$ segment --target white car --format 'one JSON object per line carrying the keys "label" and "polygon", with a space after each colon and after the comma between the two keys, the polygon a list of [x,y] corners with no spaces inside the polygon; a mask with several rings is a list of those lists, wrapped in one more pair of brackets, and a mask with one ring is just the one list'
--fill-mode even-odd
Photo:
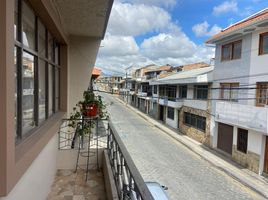
{"label": "white car", "polygon": [[165,190],[169,189],[168,188],[159,184],[158,182],[146,182],[146,184],[149,190],[154,198],[154,200],[168,200],[167,194],[166,194]]}

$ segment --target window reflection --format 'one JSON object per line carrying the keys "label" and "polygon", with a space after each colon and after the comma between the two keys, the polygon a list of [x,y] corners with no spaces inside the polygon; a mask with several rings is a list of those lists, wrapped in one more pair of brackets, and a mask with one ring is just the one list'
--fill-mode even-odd
{"label": "window reflection", "polygon": [[23,1],[22,2],[22,29],[23,33],[22,34],[23,44],[28,47],[34,50],[35,50],[35,17],[34,13],[28,5]]}
{"label": "window reflection", "polygon": [[22,133],[24,134],[34,127],[35,126],[34,117],[34,56],[25,52],[23,52],[23,58],[22,79],[23,92],[22,97]]}
{"label": "window reflection", "polygon": [[59,80],[60,72],[59,68],[56,67],[55,70],[55,111],[58,111],[59,109],[59,85],[60,87],[59,83],[60,85]]}
{"label": "window reflection", "polygon": [[14,20],[14,39],[17,40],[17,34],[18,20],[18,0],[15,0],[15,5]]}
{"label": "window reflection", "polygon": [[39,59],[38,71],[39,95],[39,122],[41,122],[45,120],[46,118],[46,103],[45,105],[46,97],[46,76],[45,78],[46,70],[46,64],[44,60]]}
{"label": "window reflection", "polygon": [[46,55],[46,30],[43,24],[39,21],[38,22],[38,38],[39,36],[38,40],[39,38],[38,43],[38,52],[41,56],[45,57]]}
{"label": "window reflection", "polygon": [[[14,50],[14,77],[15,81],[14,79],[15,85],[15,92],[14,96],[15,100],[15,115],[14,119],[15,125],[15,131],[16,129],[15,133],[17,133],[17,47],[15,47]],[[16,135],[17,137],[17,134]]]}
{"label": "window reflection", "polygon": [[52,61],[53,61],[53,39],[50,33],[48,35],[48,59]]}
{"label": "window reflection", "polygon": [[49,83],[48,81],[49,87],[49,116],[53,114],[53,75],[54,75],[53,71],[54,67],[51,65],[49,65],[49,69],[48,71],[49,77],[48,79]]}

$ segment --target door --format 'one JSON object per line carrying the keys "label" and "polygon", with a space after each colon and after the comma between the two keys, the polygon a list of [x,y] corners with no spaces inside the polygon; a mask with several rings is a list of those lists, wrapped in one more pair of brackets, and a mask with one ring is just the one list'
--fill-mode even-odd
{"label": "door", "polygon": [[267,175],[268,173],[268,136],[266,136],[266,142],[265,151],[264,166],[264,170],[263,170]]}
{"label": "door", "polygon": [[159,114],[159,120],[164,121],[164,106],[160,105],[159,110],[160,111]]}
{"label": "door", "polygon": [[227,125],[228,124],[218,123],[218,137],[217,148],[218,148],[231,155],[232,154],[233,136],[233,126]]}

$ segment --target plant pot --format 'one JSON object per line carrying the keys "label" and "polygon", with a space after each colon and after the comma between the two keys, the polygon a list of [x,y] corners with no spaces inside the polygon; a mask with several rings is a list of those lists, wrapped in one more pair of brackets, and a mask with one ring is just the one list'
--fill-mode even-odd
{"label": "plant pot", "polygon": [[85,109],[84,116],[89,117],[96,117],[98,113],[98,105],[94,103],[86,105],[84,105],[84,111]]}

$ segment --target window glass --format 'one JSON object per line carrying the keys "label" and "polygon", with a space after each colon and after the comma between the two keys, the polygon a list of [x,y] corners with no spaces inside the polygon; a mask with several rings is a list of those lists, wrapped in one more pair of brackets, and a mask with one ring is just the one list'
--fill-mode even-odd
{"label": "window glass", "polygon": [[263,106],[268,104],[268,83],[258,83],[257,86],[257,106]]}
{"label": "window glass", "polygon": [[230,60],[231,58],[231,45],[230,44],[228,45],[224,45],[222,48],[222,60]]}
{"label": "window glass", "polygon": [[55,49],[55,62],[57,65],[61,64],[59,62],[59,46],[60,45],[56,44]]}
{"label": "window glass", "polygon": [[48,58],[50,61],[54,61],[53,58],[53,39],[50,33],[48,33]]}
{"label": "window glass", "polygon": [[22,29],[23,33],[22,34],[23,44],[31,49],[35,50],[35,17],[34,13],[28,5],[23,1],[22,2]]}
{"label": "window glass", "polygon": [[48,74],[49,78],[48,76],[49,93],[49,102],[48,100],[49,106],[49,113],[48,111],[49,116],[53,114],[53,97],[54,99],[53,90],[54,74],[54,67],[55,66],[49,65]]}
{"label": "window glass", "polygon": [[23,51],[22,81],[23,92],[22,97],[22,133],[24,134],[34,127],[35,126],[34,115],[34,56],[28,53],[24,52]]}
{"label": "window glass", "polygon": [[154,91],[153,89],[155,95],[156,93],[157,95],[157,85],[152,86],[154,87]]}
{"label": "window glass", "polygon": [[239,42],[235,42],[233,45],[233,59],[237,59],[241,58],[241,55],[242,43],[240,40]]}
{"label": "window glass", "polygon": [[168,97],[168,100],[173,101],[177,100],[176,99],[176,86],[167,86],[166,91],[168,93],[166,93]]}
{"label": "window glass", "polygon": [[248,137],[248,130],[243,129],[239,128],[238,127],[237,140],[237,150],[244,153],[247,153],[247,149]]}
{"label": "window glass", "polygon": [[15,125],[15,129],[17,134],[17,47],[15,47],[14,50],[14,75],[15,81],[14,79],[15,83],[15,92],[14,96],[15,100],[15,119],[14,117]]}
{"label": "window glass", "polygon": [[200,100],[204,99],[207,99],[208,93],[208,86],[206,85],[198,85],[194,87],[195,89],[195,98],[198,99],[202,99]]}
{"label": "window glass", "polygon": [[260,48],[260,54],[267,54],[268,52],[268,33],[261,35],[261,39],[260,44],[261,45]]}
{"label": "window glass", "polygon": [[174,108],[170,107],[168,107],[168,111],[167,116],[169,119],[173,119],[174,121]]}
{"label": "window glass", "polygon": [[46,30],[43,24],[38,20],[38,51],[39,55],[43,56],[44,58],[46,55]]}
{"label": "window glass", "polygon": [[188,126],[193,127],[204,132],[206,131],[206,118],[204,117],[193,114],[186,112],[184,112],[184,124],[186,124]]}
{"label": "window glass", "polygon": [[60,87],[59,89],[60,85],[59,81],[60,73],[60,69],[56,67],[55,70],[55,111],[58,111],[59,107],[59,91]]}
{"label": "window glass", "polygon": [[17,33],[18,28],[17,30],[18,24],[18,0],[15,0],[15,7],[14,11],[15,9],[14,16],[14,39],[17,40],[18,40],[17,37],[18,34]]}
{"label": "window glass", "polygon": [[45,120],[46,118],[46,62],[41,59],[39,59],[38,71],[38,75],[39,91],[39,122],[41,122]]}
{"label": "window glass", "polygon": [[179,87],[179,98],[187,98],[187,85],[182,85],[180,86]]}

